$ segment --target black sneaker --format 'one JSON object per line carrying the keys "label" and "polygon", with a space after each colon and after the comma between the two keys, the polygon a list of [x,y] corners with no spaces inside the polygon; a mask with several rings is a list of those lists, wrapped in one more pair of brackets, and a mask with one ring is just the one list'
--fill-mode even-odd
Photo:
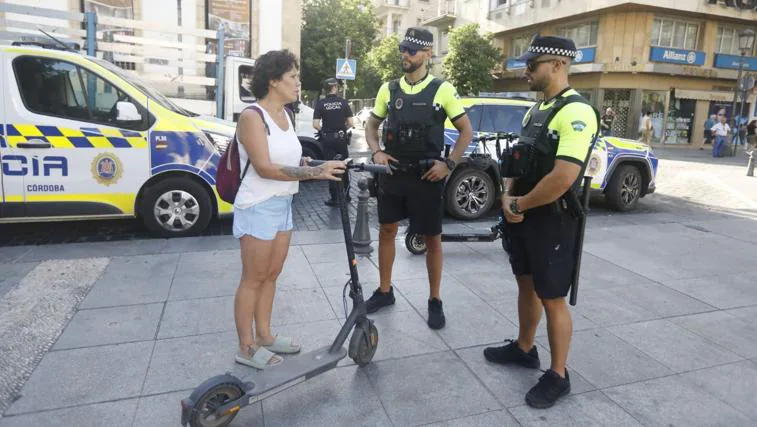
{"label": "black sneaker", "polygon": [[393,287],[391,287],[388,293],[381,292],[380,288],[375,290],[373,294],[366,302],[367,313],[373,313],[383,307],[393,305],[395,302],[395,298],[393,292]]}
{"label": "black sneaker", "polygon": [[565,378],[560,377],[556,372],[550,369],[546,371],[539,380],[538,384],[533,387],[526,395],[525,399],[527,404],[533,408],[544,409],[551,407],[560,398],[570,393],[571,389],[569,375],[567,369],[565,371]]}
{"label": "black sneaker", "polygon": [[484,350],[484,355],[487,360],[494,363],[503,364],[517,364],[527,368],[536,369],[540,368],[540,362],[536,346],[534,346],[526,353],[519,347],[517,341],[508,339],[505,341],[510,343],[500,347],[489,347]]}
{"label": "black sneaker", "polygon": [[335,199],[329,199],[324,202],[325,205],[333,207],[333,206],[337,206],[338,203],[337,202]]}
{"label": "black sneaker", "polygon": [[428,300],[428,318],[427,325],[432,329],[440,329],[444,327],[446,323],[441,300],[434,298]]}

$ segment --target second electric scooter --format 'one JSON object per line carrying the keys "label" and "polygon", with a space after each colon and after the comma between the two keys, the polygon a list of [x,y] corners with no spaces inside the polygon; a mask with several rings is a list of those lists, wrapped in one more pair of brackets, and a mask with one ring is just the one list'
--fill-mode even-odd
{"label": "second electric scooter", "polygon": [[[505,231],[506,223],[502,213],[499,218],[499,222],[491,227],[488,233],[441,233],[442,242],[491,242],[498,239],[502,239],[503,250],[507,251],[506,240],[502,238]],[[481,136],[475,140],[479,143],[483,143],[484,151],[488,152],[485,142],[494,140],[496,143],[497,156],[494,160],[498,163],[494,169],[495,181],[497,184],[501,182],[499,166],[499,159],[502,153],[500,139],[505,139],[507,143],[506,150],[509,150],[511,144],[519,135],[512,133],[498,133]],[[426,247],[424,236],[413,233],[408,233],[405,238],[405,244],[408,251],[415,255],[419,255],[425,253]],[[483,154],[476,154],[480,156]]]}
{"label": "second electric scooter", "polygon": [[[358,366],[365,366],[372,360],[378,345],[378,332],[372,320],[368,319],[362,288],[359,281],[356,261],[352,243],[351,229],[342,180],[337,193],[351,280],[344,286],[350,288],[349,295],[353,302],[352,310],[332,344],[304,354],[289,358],[279,365],[253,372],[241,379],[228,373],[216,376],[205,381],[194,390],[189,397],[181,401],[181,425],[195,427],[223,427],[229,424],[240,409],[253,403],[264,393],[277,389],[282,389],[313,377],[336,367],[339,361],[348,355]],[[347,170],[362,171],[374,173],[386,173],[390,170],[386,166],[371,164],[354,164],[348,159]],[[348,350],[343,349],[343,345],[352,330]],[[315,166],[324,162],[311,160],[310,165]]]}

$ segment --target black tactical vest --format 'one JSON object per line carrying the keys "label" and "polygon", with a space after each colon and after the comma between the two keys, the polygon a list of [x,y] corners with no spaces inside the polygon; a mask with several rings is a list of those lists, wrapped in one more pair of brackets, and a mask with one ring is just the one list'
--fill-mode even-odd
{"label": "black tactical vest", "polygon": [[444,148],[444,122],[447,116],[441,105],[432,103],[436,94],[443,81],[435,77],[423,90],[416,94],[406,94],[401,90],[399,79],[389,82],[390,99],[388,103],[388,113],[387,120],[384,125],[383,138],[386,152],[400,160],[415,160],[425,158],[438,158]]}
{"label": "black tactical vest", "polygon": [[[574,102],[580,102],[592,106],[582,96],[575,94],[565,97],[559,96],[551,107],[544,110],[539,110],[544,101],[541,101],[528,112],[525,118],[526,122],[523,126],[518,143],[529,144],[534,147],[535,158],[528,174],[515,180],[513,196],[523,196],[531,191],[538,183],[543,178],[553,169],[559,141],[559,136],[549,131],[548,126],[551,121],[564,106]],[[585,166],[598,135],[597,130],[584,163]],[[597,120],[599,126],[599,114],[593,107]]]}

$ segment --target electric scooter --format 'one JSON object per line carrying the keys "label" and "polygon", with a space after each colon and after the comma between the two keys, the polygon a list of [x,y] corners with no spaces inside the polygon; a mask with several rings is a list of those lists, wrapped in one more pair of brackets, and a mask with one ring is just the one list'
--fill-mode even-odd
{"label": "electric scooter", "polygon": [[[353,302],[352,310],[343,325],[333,343],[319,349],[287,359],[281,364],[253,372],[241,379],[227,373],[206,380],[195,389],[188,398],[181,400],[181,425],[195,427],[225,427],[231,422],[241,408],[256,402],[261,395],[274,389],[283,389],[335,368],[340,360],[348,355],[358,366],[366,366],[372,359],[378,346],[378,332],[372,320],[368,319],[362,288],[359,281],[356,261],[352,243],[351,229],[343,186],[343,181],[339,181],[337,195],[349,266],[350,278],[344,288],[350,287],[349,295]],[[347,170],[362,171],[374,173],[388,173],[388,167],[383,165],[370,164],[354,164],[351,160],[347,160]],[[348,351],[342,348],[352,330]],[[309,165],[316,166],[325,162],[312,160]]]}
{"label": "electric scooter", "polygon": [[[503,213],[501,213],[497,224],[493,225],[487,233],[441,233],[442,242],[491,242],[502,238],[502,246],[506,253],[508,249],[506,241],[503,237],[507,226]],[[497,184],[501,182],[499,166],[499,159],[502,154],[500,139],[505,139],[507,144],[505,149],[509,151],[511,143],[520,136],[514,133],[497,133],[481,136],[475,140],[479,143],[484,143],[483,145],[485,154],[474,154],[477,156],[484,156],[491,157],[486,146],[485,141],[496,141],[497,156],[495,159],[497,165],[494,172]],[[407,250],[414,255],[419,255],[425,253],[426,247],[424,236],[414,233],[407,233],[405,239],[405,245]]]}

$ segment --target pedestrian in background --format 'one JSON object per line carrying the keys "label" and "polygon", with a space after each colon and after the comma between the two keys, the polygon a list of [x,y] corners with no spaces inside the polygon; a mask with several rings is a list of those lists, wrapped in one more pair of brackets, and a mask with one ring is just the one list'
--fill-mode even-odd
{"label": "pedestrian in background", "polygon": [[715,141],[713,145],[713,149],[712,153],[713,157],[723,157],[723,151],[727,144],[728,140],[728,136],[731,131],[731,129],[727,122],[728,122],[727,116],[723,115],[719,117],[721,118],[720,123],[716,123],[711,129],[715,138]]}

